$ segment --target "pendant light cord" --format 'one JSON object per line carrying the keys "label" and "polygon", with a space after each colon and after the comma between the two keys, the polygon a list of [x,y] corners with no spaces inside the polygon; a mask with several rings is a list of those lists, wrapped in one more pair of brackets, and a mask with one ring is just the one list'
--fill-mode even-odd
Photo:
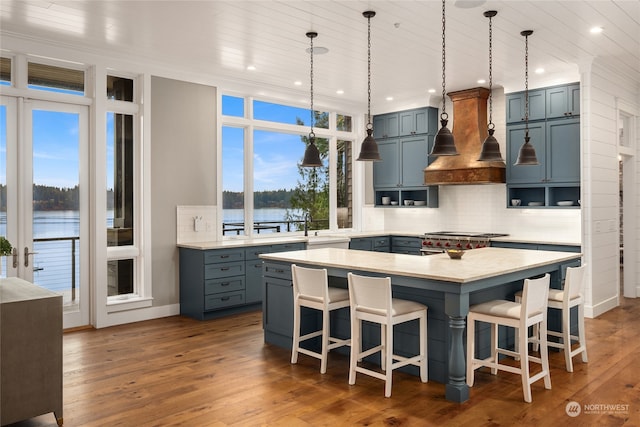
{"label": "pendant light cord", "polygon": [[314,88],[313,84],[314,78],[314,62],[313,41],[314,35],[311,35],[310,38],[310,124],[311,122],[309,138],[314,138],[315,134],[313,130],[314,118],[314,97],[313,99]]}
{"label": "pendant light cord", "polygon": [[489,120],[488,129],[494,129],[495,127],[492,121],[492,17],[490,14],[489,19]]}
{"label": "pendant light cord", "polygon": [[528,122],[529,110],[529,104],[528,81],[528,33],[525,37],[525,137],[529,136]]}
{"label": "pendant light cord", "polygon": [[443,0],[442,5],[442,104],[442,108],[441,119],[444,119],[448,118],[448,114],[446,112],[446,104],[445,73],[446,66],[445,31],[446,27],[445,10],[445,0]]}
{"label": "pendant light cord", "polygon": [[368,23],[368,118],[367,129],[372,128],[371,117],[370,107],[371,103],[371,15],[367,15]]}

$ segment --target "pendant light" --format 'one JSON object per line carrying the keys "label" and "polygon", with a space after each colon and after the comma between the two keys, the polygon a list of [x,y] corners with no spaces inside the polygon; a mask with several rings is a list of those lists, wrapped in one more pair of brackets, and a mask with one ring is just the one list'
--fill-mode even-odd
{"label": "pendant light", "polygon": [[313,130],[314,118],[313,93],[313,55],[314,57],[313,39],[319,35],[315,32],[310,31],[305,34],[310,40],[310,125],[310,131],[308,139],[309,142],[306,148],[302,164],[303,167],[323,167],[318,148],[315,144],[315,134]]}
{"label": "pendant light", "polygon": [[498,142],[494,136],[495,126],[492,120],[492,18],[497,15],[497,11],[491,10],[484,12],[484,16],[489,18],[489,112],[488,135],[482,145],[480,156],[477,161],[489,161],[504,162],[500,152],[500,147]]}
{"label": "pendant light", "polygon": [[356,159],[359,161],[380,161],[382,160],[378,151],[378,147],[373,135],[373,125],[372,125],[370,108],[371,104],[371,18],[377,14],[373,11],[366,11],[362,14],[368,21],[368,107],[366,131],[367,135],[361,145],[360,156]]}
{"label": "pendant light", "polygon": [[448,123],[448,115],[446,111],[445,67],[446,63],[445,38],[445,26],[446,22],[445,15],[445,0],[443,0],[442,3],[442,105],[442,112],[440,116],[441,127],[434,139],[434,144],[430,156],[449,156],[458,155],[455,145],[453,136],[449,129],[446,127]]}
{"label": "pendant light", "polygon": [[528,124],[529,107],[528,84],[528,37],[534,32],[531,30],[523,30],[520,34],[525,37],[525,132],[524,143],[520,148],[518,157],[515,165],[539,165],[534,148],[530,143]]}

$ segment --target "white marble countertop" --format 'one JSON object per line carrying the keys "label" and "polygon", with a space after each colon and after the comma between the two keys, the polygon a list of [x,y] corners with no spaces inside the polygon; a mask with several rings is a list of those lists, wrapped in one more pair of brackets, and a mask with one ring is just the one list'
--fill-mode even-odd
{"label": "white marble countertop", "polygon": [[[297,243],[348,242],[351,238],[381,236],[399,236],[422,237],[426,232],[385,231],[381,230],[376,231],[354,231],[330,233],[322,232],[317,236],[313,235],[307,236],[292,234],[264,237],[252,237],[234,236],[224,240],[218,241],[196,242],[187,242],[178,244],[177,247],[201,250],[243,247],[277,244]],[[558,245],[581,246],[579,241],[557,238],[553,238],[525,235],[511,235],[507,236],[492,238],[491,241],[511,242]]]}
{"label": "white marble countertop", "polygon": [[582,254],[567,252],[512,249],[488,247],[466,251],[461,260],[451,260],[446,253],[428,256],[422,256],[330,248],[284,252],[260,255],[261,259],[293,263],[366,271],[379,273],[453,282],[462,284],[513,272],[559,262],[580,258]]}

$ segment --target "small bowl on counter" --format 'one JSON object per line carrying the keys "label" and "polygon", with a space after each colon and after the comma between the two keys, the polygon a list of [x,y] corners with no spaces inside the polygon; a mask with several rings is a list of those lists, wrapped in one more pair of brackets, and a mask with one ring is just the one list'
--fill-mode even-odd
{"label": "small bowl on counter", "polygon": [[464,250],[460,249],[447,249],[446,252],[451,259],[455,259],[457,260],[461,259],[465,252]]}

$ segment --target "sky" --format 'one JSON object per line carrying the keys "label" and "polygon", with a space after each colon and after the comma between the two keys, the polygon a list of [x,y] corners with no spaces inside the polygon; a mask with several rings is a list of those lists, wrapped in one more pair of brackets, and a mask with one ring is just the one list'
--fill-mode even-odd
{"label": "sky", "polygon": [[[302,159],[305,147],[300,135],[293,135],[284,133],[261,130],[254,130],[253,170],[254,180],[253,186],[255,191],[290,189],[296,187],[299,176],[297,165]],[[243,141],[245,129],[224,126],[223,130],[222,167],[223,190],[238,192],[243,191],[244,161],[244,148]],[[296,119],[298,118],[308,125],[311,119],[309,109],[280,105],[258,101],[254,101],[253,112],[255,119],[290,124],[297,124]],[[228,96],[223,96],[222,110],[224,115],[242,117],[244,113],[244,99]]]}
{"label": "sky", "polygon": [[[78,116],[71,113],[37,110],[33,114],[33,150],[34,180],[35,184],[69,188],[79,184],[79,161]],[[254,167],[254,191],[289,189],[296,187],[299,177],[297,165],[302,159],[305,147],[300,135],[294,135],[263,130],[255,130],[253,159]],[[244,130],[239,128],[223,127],[222,165],[223,190],[243,192],[244,162]],[[309,109],[279,105],[254,100],[254,118],[281,123],[296,124],[296,119],[300,119],[308,126],[310,119]],[[6,184],[6,109],[3,105],[0,109],[0,182]],[[244,99],[223,95],[223,115],[242,116],[244,111]],[[113,171],[113,114],[107,114],[107,171]],[[113,173],[107,173],[107,188],[113,188]]]}

